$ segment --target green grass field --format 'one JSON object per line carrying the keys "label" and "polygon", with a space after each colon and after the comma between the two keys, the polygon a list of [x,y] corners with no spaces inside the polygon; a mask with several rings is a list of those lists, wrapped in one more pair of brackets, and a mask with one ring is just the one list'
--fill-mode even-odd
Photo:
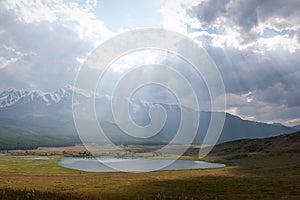
{"label": "green grass field", "polygon": [[[24,160],[24,158],[31,158],[36,156],[16,156],[9,153],[0,155],[0,199],[290,199],[300,199],[300,170],[299,141],[285,143],[286,138],[280,138],[271,142],[274,144],[280,139],[282,144],[279,148],[273,147],[271,151],[262,149],[258,151],[246,150],[248,145],[253,145],[268,144],[267,140],[244,141],[238,141],[235,143],[230,143],[217,146],[211,154],[204,159],[211,161],[225,163],[226,167],[215,169],[168,171],[163,171],[144,173],[91,173],[62,168],[56,164],[61,155],[48,156],[49,160]],[[194,149],[187,152],[185,159],[190,158],[197,159],[197,151]]]}

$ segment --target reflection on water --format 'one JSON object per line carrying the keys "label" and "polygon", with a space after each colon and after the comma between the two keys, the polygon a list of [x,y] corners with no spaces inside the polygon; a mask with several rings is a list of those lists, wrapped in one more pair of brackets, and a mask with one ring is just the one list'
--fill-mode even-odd
{"label": "reflection on water", "polygon": [[[116,172],[117,170],[110,168],[104,164],[108,164],[112,167],[118,168],[118,166],[122,165],[122,169],[127,172],[132,172],[147,171],[148,168],[151,169],[151,166],[157,166],[166,163],[170,162],[170,160],[154,159],[145,159],[141,158],[133,159],[125,159],[109,158],[105,159],[85,158],[62,158],[58,163],[58,165],[68,168],[80,170],[90,172]],[[170,165],[160,170],[175,170],[194,169],[198,169],[215,168],[224,167],[224,164],[210,163],[202,161],[188,160],[177,160]]]}

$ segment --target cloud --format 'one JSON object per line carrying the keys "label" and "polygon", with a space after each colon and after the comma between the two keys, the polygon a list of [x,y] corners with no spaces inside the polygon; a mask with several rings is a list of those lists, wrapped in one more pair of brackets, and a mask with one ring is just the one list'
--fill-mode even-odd
{"label": "cloud", "polygon": [[195,0],[187,0],[183,1],[177,0],[166,0],[164,5],[161,7],[160,11],[162,16],[161,23],[163,27],[163,28],[173,30],[183,34],[186,34],[186,27],[187,23],[191,23],[192,21],[191,17],[187,14],[186,10],[192,8],[190,7],[195,6],[197,5],[199,1]]}
{"label": "cloud", "polygon": [[15,62],[24,56],[25,56],[25,54],[16,50],[12,48],[10,48],[4,45],[3,45],[1,46],[0,47],[0,69],[3,68],[4,68]]}
{"label": "cloud", "polygon": [[[300,100],[300,21],[299,14],[300,2],[293,0],[284,1],[276,0],[253,1],[243,0],[226,0],[222,1],[214,0],[167,0],[161,10],[162,17],[161,24],[163,28],[174,30],[186,35],[203,46],[216,63],[223,78],[227,93],[228,101],[228,111],[248,119],[269,122],[277,121],[291,125],[299,122]],[[56,0],[52,1],[45,0],[29,1],[16,0],[12,1],[0,1],[0,89],[15,88],[38,89],[46,91],[54,90],[66,84],[72,84],[76,76],[77,71],[87,56],[100,42],[114,34],[94,15],[93,10],[97,5],[97,1],[87,1],[80,3]],[[193,73],[182,68],[182,73],[189,77],[193,84],[193,88],[201,92],[197,95],[203,97],[201,91],[205,89],[202,82],[193,77]],[[130,59],[114,70],[117,73],[108,78],[107,88],[111,87],[109,81],[116,80],[120,75],[120,71],[126,70],[126,64],[131,65],[136,64],[137,59]],[[166,93],[157,93],[158,97],[165,97]],[[174,65],[174,59],[172,63],[164,62],[168,65]],[[144,57],[140,56],[141,61],[145,61]],[[152,76],[158,76],[153,72]],[[183,64],[178,61],[177,65]],[[204,98],[203,103],[208,99]],[[157,59],[151,57],[147,59]]]}
{"label": "cloud", "polygon": [[[123,56],[111,65],[108,71],[106,71],[98,85],[98,94],[111,95],[115,87],[120,84],[121,78],[127,80],[120,85],[129,86],[133,84],[138,85],[149,79],[156,83],[160,83],[166,87],[151,83],[137,89],[133,95],[142,100],[151,102],[161,102],[174,104],[180,101],[177,97],[186,102],[195,94],[197,97],[202,110],[211,110],[210,99],[209,93],[204,81],[194,68],[187,62],[174,54],[169,53],[159,50],[148,49],[141,51],[135,51]],[[189,83],[193,91],[188,90],[186,83]],[[199,109],[195,104],[193,109]],[[176,91],[176,95],[171,93]],[[136,74],[140,74],[137,77]]]}
{"label": "cloud", "polygon": [[218,67],[223,78],[227,93],[228,103],[227,111],[240,116],[246,119],[269,122],[276,122],[276,121],[290,125],[297,123],[299,118],[300,103],[300,70],[299,66],[300,60],[300,20],[298,13],[300,6],[300,2],[291,0],[290,1],[270,0],[261,1],[257,0],[250,1],[244,0],[226,0],[222,1],[214,0],[190,0],[185,2],[175,1],[167,1],[161,12],[163,17],[162,23],[165,28],[181,32],[187,35],[205,48]]}
{"label": "cloud", "polygon": [[209,53],[218,66],[223,78],[227,93],[228,105],[228,110],[246,119],[259,121],[272,122],[276,121],[290,125],[292,119],[299,118],[300,103],[300,69],[298,63],[300,63],[299,50],[291,54],[289,51],[276,49],[271,51],[267,51],[262,55],[249,50],[240,50],[233,48],[218,48],[210,46],[207,49]]}
{"label": "cloud", "polygon": [[72,84],[76,75],[76,73],[83,60],[92,49],[102,41],[113,34],[104,26],[103,22],[96,18],[90,10],[95,3],[88,2],[83,6],[72,3],[68,4],[61,1],[38,1],[34,2],[28,1],[7,1],[0,4],[0,51],[1,55],[0,62],[0,77],[1,79],[0,88],[5,88],[9,87],[20,88],[48,90],[54,90],[66,84]]}
{"label": "cloud", "polygon": [[[223,1],[213,0],[211,1],[202,1],[197,5],[187,10],[187,14],[192,18],[196,18],[198,23],[198,27],[206,30],[210,28],[217,28],[219,31],[219,36],[215,36],[215,39],[221,39],[225,40],[225,46],[227,41],[231,44],[233,43],[228,40],[236,40],[239,47],[258,46],[257,42],[262,43],[266,43],[271,40],[261,40],[264,31],[269,29],[279,31],[287,30],[287,35],[282,37],[294,41],[299,49],[300,39],[299,35],[300,31],[300,20],[298,16],[298,11],[300,7],[300,2],[292,0],[288,1],[270,0],[261,1],[257,0],[250,1],[244,0],[229,0]],[[291,49],[293,52],[293,43]],[[285,49],[288,44],[285,44]]]}

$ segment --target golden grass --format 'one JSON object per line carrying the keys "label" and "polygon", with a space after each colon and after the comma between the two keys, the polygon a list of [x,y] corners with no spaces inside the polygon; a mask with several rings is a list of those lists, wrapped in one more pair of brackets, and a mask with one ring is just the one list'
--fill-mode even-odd
{"label": "golden grass", "polygon": [[[224,156],[212,155],[207,157],[206,160],[226,163],[227,167],[215,169],[164,171],[145,173],[94,173],[82,172],[61,167],[56,164],[58,160],[61,156],[49,156],[50,160],[37,161],[31,160],[24,160],[25,157],[35,157],[33,156],[16,156],[0,154],[0,199],[15,198],[23,199],[96,199],[234,199],[300,199],[300,158],[299,153],[236,153]],[[65,147],[67,148],[42,149],[50,152],[69,151],[78,151],[80,147]],[[190,152],[184,159],[197,158],[195,152]]]}

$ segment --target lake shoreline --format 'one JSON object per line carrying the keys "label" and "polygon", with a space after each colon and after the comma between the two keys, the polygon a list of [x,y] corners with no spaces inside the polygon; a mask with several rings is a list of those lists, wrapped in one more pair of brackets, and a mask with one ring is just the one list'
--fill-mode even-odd
{"label": "lake shoreline", "polygon": [[81,158],[67,157],[63,157],[58,161],[58,165],[66,168],[78,170],[88,172],[144,172],[153,171],[176,170],[184,170],[203,169],[207,169],[225,167],[225,164],[215,163],[211,163],[203,161],[195,160],[173,160],[169,159],[141,158],[126,159],[122,158]]}

